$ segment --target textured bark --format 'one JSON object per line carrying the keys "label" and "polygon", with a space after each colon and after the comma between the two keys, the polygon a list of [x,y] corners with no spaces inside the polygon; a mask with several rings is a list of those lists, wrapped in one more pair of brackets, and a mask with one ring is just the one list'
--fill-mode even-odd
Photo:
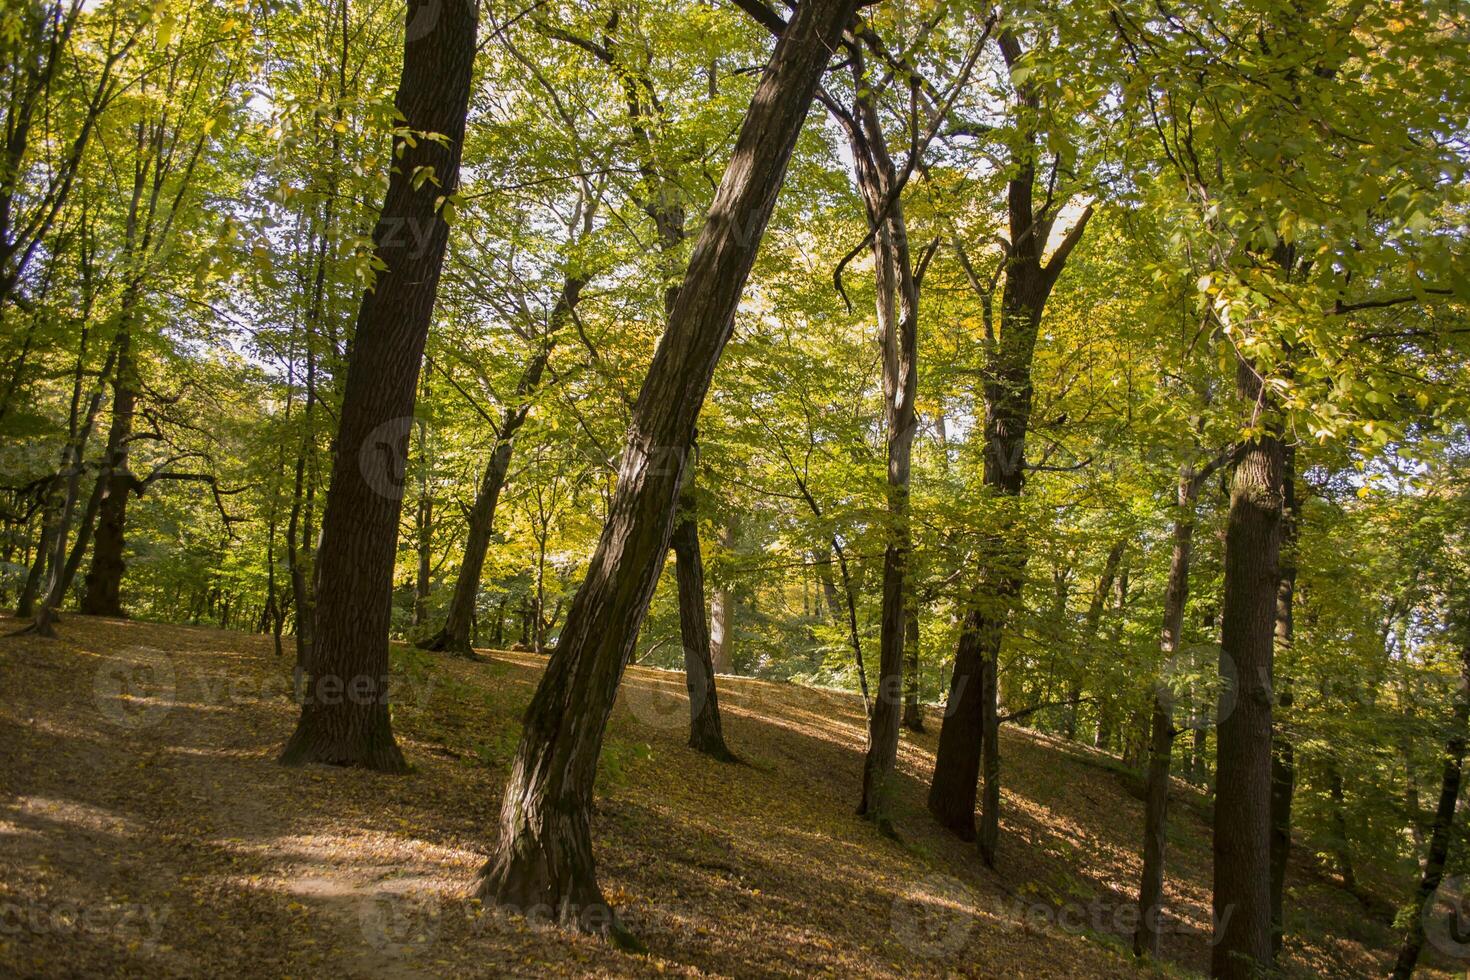
{"label": "textured bark", "polygon": [[[1159,957],[1164,897],[1164,874],[1167,838],[1167,812],[1172,746],[1177,733],[1172,716],[1172,694],[1160,684],[1154,693],[1145,788],[1145,819],[1142,871],[1138,899],[1140,918],[1134,937],[1134,955]],[[1164,597],[1160,649],[1166,663],[1179,654],[1187,598],[1197,500],[1201,486],[1213,468],[1200,473],[1187,463],[1181,470],[1177,492],[1172,556]]]}
{"label": "textured bark", "polygon": [[584,278],[568,275],[551,313],[547,339],[524,368],[518,382],[514,401],[502,414],[499,431],[468,518],[468,531],[465,549],[443,628],[418,645],[426,649],[439,650],[463,656],[471,655],[471,627],[499,500],[512,460],[515,438],[529,414],[529,400],[539,388],[557,333],[571,316],[586,282]]}
{"label": "textured bark", "polygon": [[1424,943],[1424,915],[1420,913],[1432,899],[1442,880],[1447,861],[1462,778],[1462,770],[1466,748],[1467,728],[1470,724],[1470,644],[1466,644],[1461,651],[1461,671],[1449,736],[1446,741],[1440,795],[1431,831],[1429,849],[1415,897],[1415,913],[1409,917],[1409,924],[1392,975],[1395,980],[1410,980]]}
{"label": "textured bark", "polygon": [[[1279,953],[1284,940],[1284,888],[1291,843],[1291,812],[1295,783],[1294,747],[1285,725],[1293,704],[1292,678],[1284,671],[1277,670],[1274,680],[1278,711],[1274,717],[1271,770],[1271,818],[1270,873],[1272,938],[1273,961]],[[1297,572],[1296,553],[1299,530],[1295,484],[1295,446],[1283,446],[1283,509],[1279,583],[1277,588],[1275,629],[1276,657],[1289,656],[1294,640],[1293,605]]]}
{"label": "textured bark", "polygon": [[[1282,448],[1276,436],[1269,432],[1243,448],[1235,464],[1225,547],[1221,662],[1230,690],[1221,697],[1234,697],[1233,709],[1222,703],[1217,731],[1216,804],[1214,818],[1214,920],[1216,924],[1211,972],[1218,977],[1250,978],[1269,968],[1271,960],[1270,862],[1271,684],[1283,486]],[[1242,389],[1254,403],[1260,390],[1249,367],[1241,365]]]}
{"label": "textured bark", "polygon": [[735,761],[724,740],[718,702],[709,636],[705,617],[704,578],[693,496],[687,490],[680,498],[680,518],[672,533],[671,545],[675,555],[678,599],[687,688],[690,705],[690,747],[722,761]]}
{"label": "textured bark", "polygon": [[[93,537],[92,562],[85,580],[85,591],[79,607],[83,614],[101,616],[122,616],[121,584],[125,569],[125,535],[128,495],[135,481],[127,467],[137,395],[128,318],[124,318],[118,343],[118,354],[113,382],[112,418],[100,481],[104,487]],[[124,304],[137,303],[136,293],[124,298]]]}
{"label": "textured bark", "polygon": [[[334,463],[316,566],[316,608],[309,677],[298,727],[282,753],[283,764],[325,762],[399,772],[406,765],[391,732],[388,699],[388,639],[397,533],[402,504],[404,463],[422,357],[449,231],[435,202],[456,189],[475,49],[476,11],[470,0],[415,0],[407,9],[408,22],[416,26],[406,39],[397,106],[410,129],[443,134],[445,141],[419,139],[412,148],[403,142],[374,234],[375,252],[384,267],[359,309],[341,410]],[[423,167],[432,167],[437,183],[419,179]]]}
{"label": "textured bark", "polygon": [[904,704],[903,727],[914,732],[921,733],[925,731],[924,718],[921,702],[920,677],[920,658],[921,638],[917,604],[911,600],[906,611],[905,620]]}
{"label": "textured bark", "polygon": [[694,248],[679,294],[635,405],[609,516],[583,581],[574,598],[558,644],[529,707],[501,809],[499,841],[480,874],[479,897],[510,908],[544,910],[561,922],[623,942],[634,942],[617,921],[596,882],[589,823],[593,783],[605,725],[669,544],[685,459],[713,372],[733,327],[734,314],[821,74],[855,8],[854,0],[808,0],[798,6],[758,86],[706,222]]}

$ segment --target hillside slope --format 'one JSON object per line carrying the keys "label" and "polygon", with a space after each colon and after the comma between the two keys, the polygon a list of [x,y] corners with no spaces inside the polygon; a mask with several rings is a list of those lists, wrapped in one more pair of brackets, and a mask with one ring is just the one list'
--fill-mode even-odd
{"label": "hillside slope", "polygon": [[[725,733],[744,765],[714,763],[685,748],[683,675],[632,667],[608,731],[594,829],[601,882],[651,952],[637,957],[473,903],[463,893],[495,833],[499,797],[541,660],[533,655],[496,653],[491,663],[469,663],[398,649],[395,726],[414,771],[400,778],[324,768],[285,770],[272,761],[294,720],[287,662],[275,659],[268,638],[213,630],[67,616],[58,640],[0,639],[0,869],[0,975],[300,975],[328,965],[347,976],[528,975],[923,975],[1100,977],[1196,973],[1208,963],[1209,839],[1198,799],[1175,806],[1168,895],[1182,922],[1165,941],[1166,964],[1143,969],[1125,952],[1142,809],[1101,756],[1015,729],[1004,736],[1005,796],[999,874],[984,871],[970,848],[934,830],[922,807],[935,736],[905,736],[899,758],[908,783],[896,822],[901,841],[884,840],[853,814],[863,751],[862,705],[853,695],[721,677]],[[1382,975],[1394,937],[1338,889],[1303,866],[1293,868],[1294,919],[1287,966],[1296,975]]]}

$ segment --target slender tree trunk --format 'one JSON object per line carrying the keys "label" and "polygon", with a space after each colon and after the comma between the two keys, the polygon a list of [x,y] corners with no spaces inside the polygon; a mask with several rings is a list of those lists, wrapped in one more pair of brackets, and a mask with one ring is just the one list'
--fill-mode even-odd
{"label": "slender tree trunk", "polygon": [[914,271],[901,201],[896,200],[897,174],[886,145],[881,122],[860,53],[853,52],[851,66],[857,96],[853,114],[839,116],[848,134],[859,188],[865,204],[874,258],[876,305],[881,344],[887,451],[887,506],[888,530],[883,569],[879,667],[876,697],[870,719],[859,812],[875,822],[882,832],[891,834],[892,786],[902,709],[907,565],[912,545],[909,521],[909,487],[913,438],[916,431],[918,280]]}
{"label": "slender tree trunk", "polygon": [[[1291,813],[1295,782],[1294,748],[1286,724],[1293,702],[1291,676],[1284,670],[1276,670],[1275,685],[1278,711],[1274,717],[1271,769],[1271,806],[1270,880],[1273,961],[1279,955],[1285,936],[1284,889],[1291,842]],[[1296,556],[1299,527],[1295,486],[1295,446],[1283,446],[1283,503],[1280,575],[1276,598],[1275,638],[1277,665],[1289,660],[1294,642],[1293,606],[1297,571]]]}
{"label": "slender tree trunk", "polygon": [[[1145,819],[1142,872],[1139,891],[1139,924],[1134,936],[1134,955],[1159,957],[1164,897],[1164,874],[1167,837],[1167,812],[1172,746],[1176,733],[1172,713],[1173,692],[1165,686],[1167,678],[1161,679],[1154,691],[1145,792]],[[1183,465],[1178,482],[1172,556],[1164,599],[1160,647],[1166,665],[1179,654],[1189,583],[1189,575],[1198,493],[1210,470],[1198,474],[1191,464]]]}
{"label": "slender tree trunk", "polygon": [[[1092,211],[1086,208],[1043,266],[1041,260],[1055,215],[1035,206],[1035,132],[1026,131],[1026,145],[1017,152],[1015,176],[1006,183],[1010,240],[1005,253],[1001,330],[995,332],[989,318],[991,293],[983,293],[988,352],[983,388],[985,414],[983,484],[987,492],[1014,507],[1025,483],[1025,439],[1030,420],[1033,392],[1031,365],[1045,304],[1072,250],[1083,235]],[[1018,525],[1010,519],[980,550],[978,586],[965,615],[939,740],[928,804],[939,823],[966,840],[974,836],[974,798],[982,751],[988,779],[980,839],[981,858],[993,864],[998,833],[999,755],[997,732],[995,678],[1005,625],[1022,586],[1021,574],[1029,552]],[[1027,114],[1039,112],[1040,95],[1031,83],[1017,84],[1018,107]],[[1007,30],[997,38],[1006,64],[1014,66],[1023,55],[1018,40]]]}
{"label": "slender tree trunk", "polygon": [[417,566],[414,586],[413,627],[422,627],[427,619],[428,601],[431,589],[432,567],[433,497],[430,489],[427,430],[424,420],[417,420],[421,465],[415,515],[415,530]]}
{"label": "slender tree trunk", "polygon": [[692,493],[686,488],[680,499],[680,517],[672,533],[671,544],[675,555],[681,634],[684,651],[687,690],[690,704],[690,746],[721,761],[735,761],[723,738],[708,630],[706,626],[703,569]]}
{"label": "slender tree trunk", "polygon": [[[1222,978],[1250,978],[1269,968],[1271,960],[1270,832],[1272,706],[1270,697],[1283,492],[1282,447],[1276,435],[1269,432],[1243,448],[1235,464],[1225,547],[1221,663],[1225,684],[1217,731],[1216,802],[1214,820],[1214,939],[1211,973]],[[1260,387],[1249,367],[1241,365],[1242,390],[1253,404]]]}
{"label": "slender tree trunk", "polygon": [[1346,818],[1345,788],[1342,772],[1336,762],[1328,761],[1327,766],[1328,784],[1333,832],[1332,845],[1344,889],[1358,897],[1359,891],[1351,849]]}
{"label": "slender tree trunk", "polygon": [[921,638],[917,604],[911,597],[905,618],[906,635],[905,640],[904,688],[905,692],[903,727],[918,734],[925,731],[924,718],[921,703],[920,664]]}
{"label": "slender tree trunk", "polygon": [[514,440],[529,414],[529,400],[539,388],[557,333],[570,318],[586,282],[585,277],[567,276],[551,313],[547,338],[524,368],[518,382],[514,401],[502,414],[499,431],[468,518],[468,533],[465,550],[442,630],[418,645],[466,657],[471,654],[470,627],[476,605],[500,496],[507,477],[514,450]]}
{"label": "slender tree trunk", "polygon": [[[1100,628],[1105,602],[1111,592],[1126,545],[1126,539],[1120,539],[1112,547],[1106,557],[1102,571],[1089,604],[1084,623],[1080,646],[1083,650],[1090,651],[1095,644]],[[1069,708],[1064,724],[1064,735],[1070,740],[1075,740],[1077,725],[1077,710],[1083,691],[1081,671],[1076,671],[1069,693]],[[1100,712],[1103,706],[1099,703]]]}
{"label": "slender tree trunk", "polygon": [[1443,878],[1453,832],[1454,819],[1460,792],[1468,726],[1470,726],[1470,644],[1464,644],[1461,653],[1461,671],[1449,736],[1446,741],[1440,795],[1430,835],[1430,845],[1415,898],[1414,909],[1392,975],[1395,980],[1410,980],[1425,940],[1424,921],[1428,914],[1424,911],[1433,898]]}
{"label": "slender tree trunk", "polygon": [[[733,660],[734,596],[727,588],[718,587],[713,591],[710,606],[712,668],[718,674],[729,674],[733,672]],[[719,543],[723,549],[729,550],[735,546],[736,529],[733,516],[720,528]]]}
{"label": "slender tree trunk", "polygon": [[563,923],[636,945],[617,921],[596,882],[589,827],[591,795],[604,728],[669,544],[677,499],[698,413],[733,323],[733,317],[803,121],[826,64],[854,10],[854,0],[808,0],[798,6],[758,86],[707,221],[696,244],[677,299],[636,404],[606,526],[570,610],[558,644],[525,717],[524,731],[502,802],[499,842],[480,875],[479,896],[507,907],[548,909]]}
{"label": "slender tree trunk", "polygon": [[[317,594],[309,680],[298,726],[280,758],[287,765],[323,762],[399,772],[406,766],[392,734],[388,702],[388,639],[397,533],[403,494],[403,471],[421,361],[449,231],[435,201],[456,190],[476,43],[476,10],[469,0],[412,0],[406,14],[412,29],[406,39],[397,106],[409,128],[445,135],[445,141],[420,139],[413,147],[400,140],[395,147],[396,164],[374,235],[375,253],[384,267],[360,306],[341,411],[336,452],[316,566]],[[433,168],[434,182],[422,179],[427,167]]]}

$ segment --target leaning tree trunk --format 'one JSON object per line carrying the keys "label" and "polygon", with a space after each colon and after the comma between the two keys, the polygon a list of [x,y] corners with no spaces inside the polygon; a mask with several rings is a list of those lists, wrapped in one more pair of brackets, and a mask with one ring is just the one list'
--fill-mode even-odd
{"label": "leaning tree trunk", "polygon": [[420,367],[449,231],[437,201],[456,190],[476,43],[476,9],[471,0],[411,0],[407,12],[408,31],[397,101],[405,125],[415,131],[441,134],[445,140],[395,141],[395,166],[374,235],[375,253],[383,269],[359,309],[341,410],[335,458],[316,563],[316,602],[309,677],[298,727],[282,753],[283,764],[322,762],[401,772],[406,763],[392,735],[388,701],[388,636],[405,460]]}
{"label": "leaning tree trunk", "polygon": [[624,942],[634,941],[619,924],[596,882],[588,819],[603,731],[669,545],[677,498],[698,415],[719,357],[732,329],[735,311],[820,76],[855,8],[855,0],[808,0],[798,6],[759,84],[633,412],[621,468],[605,526],[583,582],[573,600],[560,639],[525,716],[523,734],[502,803],[498,844],[479,875],[479,897],[516,910],[548,909],[560,922]]}
{"label": "leaning tree trunk", "polygon": [[703,568],[692,494],[686,489],[680,499],[680,518],[672,533],[671,545],[675,555],[681,638],[683,644],[687,689],[690,705],[690,746],[721,761],[736,761],[724,740],[718,702],[708,629],[706,625]]}
{"label": "leaning tree trunk", "polygon": [[[1212,953],[1213,976],[1249,979],[1268,969],[1271,961],[1270,843],[1272,669],[1283,489],[1281,442],[1270,431],[1244,447],[1235,464],[1225,546],[1221,649],[1222,703],[1218,714],[1216,796],[1214,819],[1214,920],[1217,924]],[[1242,390],[1253,403],[1260,389],[1251,368],[1241,364]]]}
{"label": "leaning tree trunk", "polygon": [[[1294,747],[1285,725],[1293,700],[1291,678],[1284,670],[1277,672],[1274,684],[1279,712],[1274,719],[1271,768],[1271,802],[1270,881],[1273,961],[1279,955],[1284,939],[1284,888],[1291,843],[1291,812],[1295,783]],[[1300,528],[1295,489],[1295,447],[1287,444],[1283,449],[1283,504],[1280,576],[1276,598],[1275,634],[1278,657],[1289,657],[1294,641],[1293,605],[1297,571],[1296,550]]]}
{"label": "leaning tree trunk", "polygon": [[524,368],[517,384],[514,403],[505,409],[496,440],[468,518],[468,534],[463,558],[449,605],[444,628],[418,645],[424,649],[437,650],[461,656],[471,656],[471,627],[499,500],[511,463],[515,439],[529,413],[529,401],[538,389],[552,350],[555,335],[572,315],[586,281],[581,277],[567,276],[550,316],[548,336]]}
{"label": "leaning tree trunk", "polygon": [[1460,789],[1470,714],[1470,643],[1466,643],[1461,650],[1461,670],[1450,731],[1445,747],[1441,791],[1431,832],[1429,850],[1415,898],[1414,909],[1392,975],[1395,980],[1410,980],[1425,940],[1424,922],[1427,910],[1442,880],[1447,861]]}
{"label": "leaning tree trunk", "polygon": [[[1172,713],[1173,692],[1166,687],[1167,678],[1162,678],[1154,692],[1145,793],[1145,821],[1142,872],[1139,891],[1139,923],[1134,936],[1134,955],[1159,957],[1164,895],[1164,872],[1167,837],[1167,810],[1172,748],[1176,733]],[[1164,600],[1160,647],[1166,665],[1179,654],[1188,589],[1190,565],[1198,495],[1213,466],[1198,473],[1191,464],[1182,466],[1178,484],[1173,549]],[[1111,554],[1121,556],[1121,548]]]}

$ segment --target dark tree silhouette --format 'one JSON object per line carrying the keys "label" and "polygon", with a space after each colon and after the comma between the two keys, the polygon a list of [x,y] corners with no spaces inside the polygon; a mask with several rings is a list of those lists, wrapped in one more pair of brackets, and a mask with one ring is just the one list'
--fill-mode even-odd
{"label": "dark tree silhouette", "polygon": [[321,762],[400,772],[406,765],[392,734],[388,701],[388,652],[392,583],[407,448],[421,363],[449,231],[441,213],[442,198],[456,189],[476,44],[476,12],[473,0],[413,0],[408,5],[403,67],[396,103],[414,139],[395,139],[395,164],[373,239],[381,271],[359,310],[340,415],[336,453],[317,559],[315,622],[301,717],[280,759],[285,765]]}

